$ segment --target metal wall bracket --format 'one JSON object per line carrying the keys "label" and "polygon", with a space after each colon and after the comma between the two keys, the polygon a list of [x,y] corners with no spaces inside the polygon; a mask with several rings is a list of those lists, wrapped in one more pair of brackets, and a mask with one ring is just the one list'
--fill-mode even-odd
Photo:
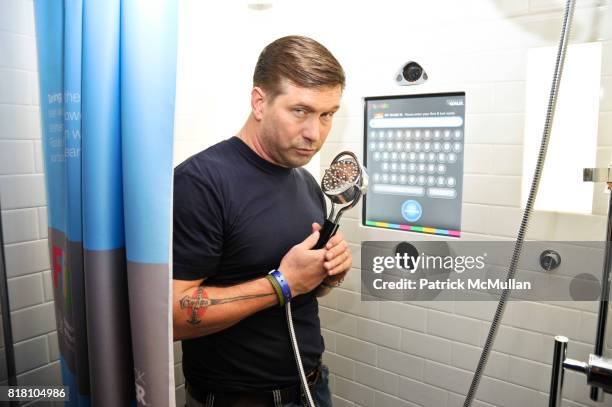
{"label": "metal wall bracket", "polygon": [[560,407],[562,401],[563,379],[565,369],[582,373],[586,375],[588,385],[602,390],[607,393],[612,393],[612,359],[605,358],[592,354],[590,354],[588,363],[566,358],[568,342],[568,338],[564,336],[555,336],[555,340],[549,398],[549,407]]}

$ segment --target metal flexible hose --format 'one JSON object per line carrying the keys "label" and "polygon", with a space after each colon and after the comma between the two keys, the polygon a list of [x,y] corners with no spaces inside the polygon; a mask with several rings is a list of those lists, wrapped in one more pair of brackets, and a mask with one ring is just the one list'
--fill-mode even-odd
{"label": "metal flexible hose", "polygon": [[307,399],[308,407],[316,407],[309,389],[301,358],[297,341],[294,329],[291,310],[291,303],[287,302],[285,306],[286,310],[286,314],[291,343],[295,358],[297,364],[301,382],[304,393]]}
{"label": "metal flexible hose", "polygon": [[[515,275],[530,217],[535,201],[546,156],[559,88],[565,57],[570,29],[575,6],[575,0],[566,0],[563,23],[554,72],[542,138],[536,166],[527,201],[525,211],[522,218],[508,272],[506,281],[512,280]],[[482,352],[463,406],[470,407],[478,387],[500,324],[511,289],[505,288],[502,293],[493,318]]]}

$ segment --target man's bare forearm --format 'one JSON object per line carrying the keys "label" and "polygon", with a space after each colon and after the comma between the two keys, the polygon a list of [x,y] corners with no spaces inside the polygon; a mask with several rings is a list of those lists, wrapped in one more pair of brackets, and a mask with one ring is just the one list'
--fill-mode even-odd
{"label": "man's bare forearm", "polygon": [[173,306],[174,340],[188,339],[208,335],[228,328],[243,319],[261,310],[278,304],[278,299],[270,282],[264,278],[261,278],[233,286],[227,287],[218,287],[201,285],[173,295]]}

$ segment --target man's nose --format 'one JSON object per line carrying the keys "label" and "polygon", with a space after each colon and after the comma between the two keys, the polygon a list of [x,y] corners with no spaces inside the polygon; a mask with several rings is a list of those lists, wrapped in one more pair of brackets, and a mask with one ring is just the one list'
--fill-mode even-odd
{"label": "man's nose", "polygon": [[313,118],[313,120],[309,120],[308,124],[304,132],[303,133],[304,137],[310,141],[315,143],[319,141],[321,136],[321,126],[318,120]]}

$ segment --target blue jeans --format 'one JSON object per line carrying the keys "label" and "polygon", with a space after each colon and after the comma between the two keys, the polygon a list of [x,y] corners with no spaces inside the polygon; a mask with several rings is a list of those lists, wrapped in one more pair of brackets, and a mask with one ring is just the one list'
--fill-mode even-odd
{"label": "blue jeans", "polygon": [[[332,407],[332,401],[331,392],[329,388],[329,369],[325,364],[321,364],[321,376],[319,381],[315,384],[314,390],[311,394],[314,401],[316,407]],[[308,404],[296,403],[290,403],[282,405],[285,407],[300,407],[305,406]]]}

